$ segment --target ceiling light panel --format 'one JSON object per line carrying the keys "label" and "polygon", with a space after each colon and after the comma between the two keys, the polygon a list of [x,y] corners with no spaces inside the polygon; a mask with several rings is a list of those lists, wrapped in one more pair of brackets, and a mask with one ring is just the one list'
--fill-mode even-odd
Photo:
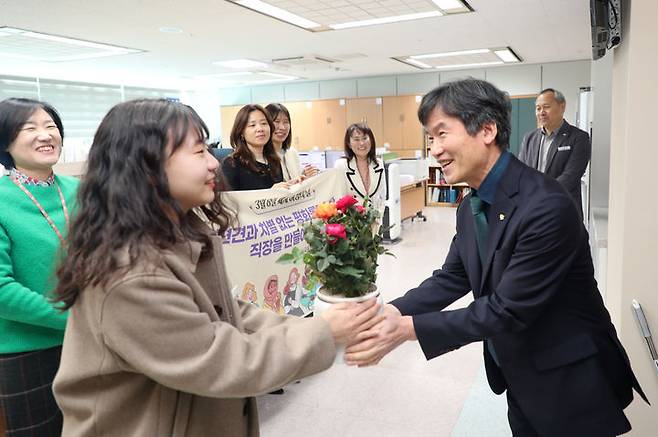
{"label": "ceiling light panel", "polygon": [[[335,30],[427,18],[442,16],[446,13],[453,13],[470,12],[469,8],[463,5],[459,0],[453,0],[446,5],[453,9],[442,10],[433,0],[341,0],[337,1],[313,0],[226,0],[234,3],[313,31]],[[290,19],[290,16],[306,20],[314,25],[303,24]],[[455,9],[455,1],[461,6]],[[288,17],[283,16],[282,12],[287,13]],[[276,11],[272,13],[267,11]]]}
{"label": "ceiling light panel", "polygon": [[519,63],[521,61],[509,47],[490,49],[477,49],[438,53],[420,54],[392,58],[420,69],[468,68],[478,66],[487,66],[508,63]]}
{"label": "ceiling light panel", "polygon": [[499,62],[501,61],[495,54],[488,50],[485,52],[480,53],[460,54],[451,56],[427,58],[422,59],[422,62],[426,63],[436,68],[454,65],[463,65],[480,63]]}
{"label": "ceiling light panel", "polygon": [[0,57],[7,57],[42,62],[62,62],[88,59],[142,52],[139,50],[86,41],[34,32],[28,30],[5,27],[0,27]]}
{"label": "ceiling light panel", "polygon": [[495,49],[493,51],[500,59],[506,63],[512,63],[519,62],[521,61],[515,53],[508,47],[507,48]]}
{"label": "ceiling light panel", "polygon": [[469,10],[468,6],[463,2],[459,0],[432,0],[434,4],[435,4],[442,10],[447,13],[464,12]]}
{"label": "ceiling light panel", "polygon": [[276,5],[277,2],[271,1],[266,2],[259,0],[236,0],[232,2],[240,5],[279,19],[304,28],[309,29],[320,27],[320,24],[308,19],[289,10]]}

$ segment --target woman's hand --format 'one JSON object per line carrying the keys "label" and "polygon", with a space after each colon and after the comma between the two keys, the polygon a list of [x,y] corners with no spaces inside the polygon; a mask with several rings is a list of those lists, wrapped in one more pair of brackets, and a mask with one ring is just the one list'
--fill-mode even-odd
{"label": "woman's hand", "polygon": [[303,170],[303,177],[306,178],[312,177],[318,174],[319,173],[319,169],[311,165],[306,165]]}
{"label": "woman's hand", "polygon": [[383,320],[384,316],[378,314],[381,306],[376,303],[376,298],[373,298],[361,303],[341,303],[332,305],[330,309],[320,315],[320,317],[324,318],[330,325],[335,344],[346,345],[352,344],[357,339],[357,335],[372,328]]}
{"label": "woman's hand", "polygon": [[290,187],[290,181],[285,181],[283,182],[276,183],[270,188],[279,189],[289,189]]}

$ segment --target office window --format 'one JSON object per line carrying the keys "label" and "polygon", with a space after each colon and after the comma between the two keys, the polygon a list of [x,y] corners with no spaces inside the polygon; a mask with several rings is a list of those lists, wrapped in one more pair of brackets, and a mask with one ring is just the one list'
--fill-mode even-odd
{"label": "office window", "polygon": [[0,101],[9,98],[25,98],[38,99],[38,86],[36,78],[29,78],[6,76],[0,76]]}

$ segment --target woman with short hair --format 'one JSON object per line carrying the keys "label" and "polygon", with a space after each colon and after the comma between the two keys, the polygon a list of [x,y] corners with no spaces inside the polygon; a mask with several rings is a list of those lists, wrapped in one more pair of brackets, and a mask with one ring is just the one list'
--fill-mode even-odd
{"label": "woman with short hair", "polygon": [[74,178],[55,175],[53,169],[62,151],[64,132],[60,117],[55,109],[46,103],[29,99],[11,98],[0,102],[0,163],[6,168],[7,176],[0,178],[0,285],[0,408],[4,413],[8,435],[60,436],[63,419],[52,394],[51,385],[59,364],[67,316],[53,307],[49,301],[49,294],[55,287],[54,275],[55,267],[68,232],[70,218],[74,210],[78,181]]}

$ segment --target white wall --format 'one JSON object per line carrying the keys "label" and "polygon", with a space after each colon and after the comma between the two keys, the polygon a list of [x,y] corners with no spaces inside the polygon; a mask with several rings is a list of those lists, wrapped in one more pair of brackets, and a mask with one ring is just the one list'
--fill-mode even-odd
{"label": "white wall", "polygon": [[626,412],[633,427],[630,436],[655,436],[657,428],[658,374],[631,310],[631,300],[636,299],[643,307],[655,343],[658,335],[658,270],[656,266],[658,243],[656,228],[658,221],[658,205],[653,196],[658,158],[658,148],[652,127],[655,122],[655,109],[658,93],[655,76],[658,69],[658,57],[650,55],[658,52],[658,41],[655,37],[655,19],[658,15],[658,1],[624,1],[622,13],[623,42],[615,51],[613,63],[612,115],[610,167],[610,197],[608,231],[607,303],[638,380],[653,406],[648,406],[637,396]]}
{"label": "white wall", "polygon": [[298,101],[322,99],[389,96],[397,95],[424,94],[440,84],[466,77],[473,77],[490,81],[511,95],[537,94],[542,88],[552,87],[558,89],[564,93],[567,99],[567,111],[564,117],[571,123],[575,123],[579,89],[590,85],[590,61],[585,60],[542,64],[516,65],[488,68],[452,71],[434,72],[320,81],[301,82],[292,84],[276,84],[260,86],[222,89],[219,92],[221,104],[226,106],[281,101]]}
{"label": "white wall", "polygon": [[219,92],[215,89],[209,89],[205,90],[198,90],[193,92],[187,91],[181,92],[181,102],[194,108],[207,125],[209,130],[209,138],[210,142],[219,141],[221,138],[221,117]]}
{"label": "white wall", "polygon": [[542,89],[549,88],[559,89],[565,96],[567,103],[565,114],[565,118],[570,124],[575,124],[579,98],[579,92],[581,87],[588,87],[591,83],[591,76],[590,71],[591,65],[591,61],[577,61],[573,62],[550,63],[542,65]]}
{"label": "white wall", "polygon": [[593,110],[592,121],[592,157],[590,167],[591,182],[590,203],[592,208],[608,208],[610,169],[610,134],[612,103],[612,75],[614,52],[610,52],[604,58],[592,62],[591,75],[591,83]]}

